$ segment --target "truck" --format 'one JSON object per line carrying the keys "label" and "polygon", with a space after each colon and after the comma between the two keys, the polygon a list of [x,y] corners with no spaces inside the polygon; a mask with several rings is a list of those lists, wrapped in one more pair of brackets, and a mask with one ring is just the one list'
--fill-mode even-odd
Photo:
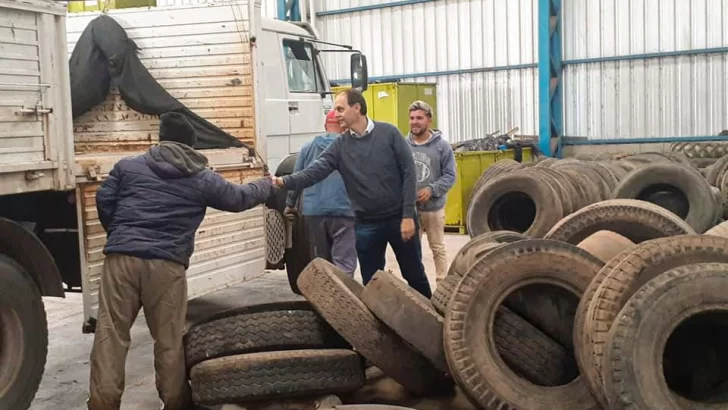
{"label": "truck", "polygon": [[[118,159],[142,153],[157,142],[158,116],[133,110],[113,83],[103,101],[74,118],[68,59],[85,29],[102,14],[112,18],[138,47],[138,58],[160,86],[196,115],[246,144],[242,147],[203,149],[212,169],[230,181],[240,183],[272,173],[283,175],[292,172],[296,153],[304,143],[323,131],[325,113],[332,109],[332,95],[319,53],[342,52],[350,57],[352,86],[366,89],[367,73],[366,57],[350,47],[321,41],[315,29],[308,24],[262,18],[260,0],[211,2],[202,4],[128,9],[67,15],[66,4],[48,0],[0,0],[0,409],[27,410],[37,391],[46,361],[48,334],[43,297],[64,297],[68,291],[83,291],[84,319],[80,330],[85,334],[94,332],[106,236],[95,207],[95,193]],[[287,269],[292,282],[311,256],[304,240],[300,222],[289,225],[288,234],[281,226],[285,191],[264,205],[236,214],[209,209],[196,235],[195,248],[187,274],[190,299],[263,275],[267,269]]]}

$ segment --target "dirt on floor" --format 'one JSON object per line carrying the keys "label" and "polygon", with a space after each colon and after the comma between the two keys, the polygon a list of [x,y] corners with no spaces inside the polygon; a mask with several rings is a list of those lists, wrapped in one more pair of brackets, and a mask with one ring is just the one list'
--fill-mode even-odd
{"label": "dirt on floor", "polygon": [[[89,369],[89,356],[93,341],[93,335],[82,335],[83,311],[82,295],[78,293],[68,293],[65,299],[45,298],[49,329],[49,351],[44,377],[30,410],[85,410],[88,387]],[[153,363],[153,343],[141,312],[132,330],[132,344],[129,351],[126,368],[126,388],[122,403],[122,410],[157,410],[160,406],[156,391]],[[214,311],[250,304],[280,300],[289,300],[295,296],[290,291],[284,271],[273,271],[257,279],[190,301],[188,320],[193,321]],[[410,407],[421,410],[469,410],[474,409],[459,392],[453,397],[430,398],[426,399],[411,396],[398,384],[374,369],[367,371],[368,384],[359,391],[342,399],[347,403],[390,404]],[[468,240],[465,235],[446,235],[446,244],[449,261]],[[423,240],[423,262],[434,289],[435,277],[433,258],[424,235]],[[399,273],[399,268],[392,252],[388,249],[386,269]]]}

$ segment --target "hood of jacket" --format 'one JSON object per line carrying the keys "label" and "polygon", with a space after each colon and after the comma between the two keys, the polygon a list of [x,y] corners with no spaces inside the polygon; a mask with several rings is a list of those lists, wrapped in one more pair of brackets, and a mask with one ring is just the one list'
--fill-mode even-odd
{"label": "hood of jacket", "polygon": [[439,130],[435,129],[431,129],[431,137],[423,144],[417,144],[414,139],[414,137],[411,132],[408,135],[408,141],[411,145],[416,146],[429,145],[435,143],[442,138],[442,132]]}
{"label": "hood of jacket", "polygon": [[151,147],[145,155],[145,158],[151,170],[161,178],[166,179],[186,177],[200,172],[205,169],[208,163],[208,159],[203,155],[187,145],[171,141],[161,141],[157,146]]}

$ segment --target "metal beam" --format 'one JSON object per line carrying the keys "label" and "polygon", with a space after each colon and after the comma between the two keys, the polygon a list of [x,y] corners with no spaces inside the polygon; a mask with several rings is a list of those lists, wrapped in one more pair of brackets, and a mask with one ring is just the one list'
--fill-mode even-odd
{"label": "metal beam", "polygon": [[[563,131],[562,72],[563,68],[561,34],[561,0],[539,0],[538,19],[539,51],[539,148],[543,155],[560,157]],[[552,154],[552,140],[557,139],[557,150]]]}
{"label": "metal beam", "polygon": [[366,11],[376,10],[395,7],[410,5],[433,2],[439,0],[404,0],[402,1],[396,1],[385,3],[362,6],[338,9],[318,12],[316,14],[317,17],[321,17],[335,15],[348,14]]}
{"label": "metal beam", "polygon": [[[410,79],[426,77],[433,77],[453,75],[470,74],[474,73],[503,71],[525,69],[533,69],[538,68],[538,64],[535,63],[531,64],[527,64],[503,66],[487,67],[464,69],[423,72],[377,76],[368,77],[370,82],[388,82],[403,79]],[[350,79],[342,79],[338,80],[331,80],[330,84],[346,84],[350,82]]]}
{"label": "metal beam", "polygon": [[301,15],[300,10],[299,0],[277,0],[277,19],[285,21],[301,21]]}

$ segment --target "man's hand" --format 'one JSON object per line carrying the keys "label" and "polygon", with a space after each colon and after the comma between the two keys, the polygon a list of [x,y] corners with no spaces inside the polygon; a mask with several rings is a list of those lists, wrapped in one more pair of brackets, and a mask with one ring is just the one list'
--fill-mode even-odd
{"label": "man's hand", "polygon": [[283,178],[274,176],[275,175],[271,175],[270,177],[273,184],[281,188],[283,188],[284,187],[284,183]]}
{"label": "man's hand", "polygon": [[284,216],[298,216],[299,213],[298,212],[297,208],[293,207],[290,207],[286,206],[286,207],[284,210]]}
{"label": "man's hand", "polygon": [[426,202],[430,200],[432,196],[432,190],[429,186],[424,188],[420,189],[417,194],[417,201],[418,203],[422,203]]}
{"label": "man's hand", "polygon": [[401,235],[403,240],[406,241],[410,240],[414,236],[415,232],[415,226],[414,219],[410,218],[403,218],[401,224]]}

